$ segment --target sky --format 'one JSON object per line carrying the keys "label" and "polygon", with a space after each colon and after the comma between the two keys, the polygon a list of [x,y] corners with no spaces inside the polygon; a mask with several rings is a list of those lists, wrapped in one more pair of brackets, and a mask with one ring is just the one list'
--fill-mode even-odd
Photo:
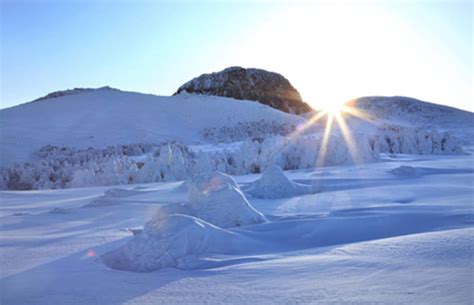
{"label": "sky", "polygon": [[108,85],[122,90],[165,95],[172,95],[181,84],[201,74],[218,71],[230,66],[254,67],[281,73],[297,88],[305,101],[317,108],[363,96],[378,95],[400,95],[474,111],[473,86],[473,4],[471,0],[419,1],[415,0],[381,1],[170,1],[81,0],[61,1],[35,0],[23,1],[1,0],[1,46],[0,108],[4,108],[30,101],[53,91],[77,87],[99,87]]}

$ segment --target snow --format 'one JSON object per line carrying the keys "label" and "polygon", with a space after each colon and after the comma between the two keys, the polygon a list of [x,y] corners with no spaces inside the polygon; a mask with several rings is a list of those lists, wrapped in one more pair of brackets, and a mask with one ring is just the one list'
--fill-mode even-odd
{"label": "snow", "polygon": [[474,227],[474,174],[473,151],[472,113],[402,98],[374,98],[360,101],[359,107],[376,117],[369,122],[347,117],[347,123],[353,142],[348,146],[346,136],[336,125],[325,142],[323,122],[300,134],[304,118],[286,114],[253,102],[186,94],[163,97],[102,88],[53,93],[53,97],[0,111],[1,155],[0,185],[0,199],[0,304],[246,304],[348,303],[363,304],[470,304],[474,299]]}
{"label": "snow", "polygon": [[[190,197],[181,182],[165,182],[146,184],[33,191],[0,191],[0,287],[2,304],[192,304],[216,303],[239,304],[245,303],[274,304],[301,303],[410,304],[469,304],[473,301],[474,243],[474,209],[472,204],[474,176],[472,155],[401,155],[395,156],[382,154],[380,162],[351,165],[339,165],[316,169],[284,171],[285,175],[294,183],[317,186],[320,192],[284,198],[265,199],[248,196],[246,201],[265,215],[267,221],[247,226],[223,228],[193,215],[158,213],[169,205],[186,203]],[[220,187],[237,186],[244,188],[261,178],[260,174],[223,178]],[[413,179],[392,174],[393,170],[404,166],[420,170],[422,174]],[[107,195],[116,204],[85,208],[81,207]],[[176,259],[166,256],[171,252]],[[157,270],[152,272],[129,272]]]}
{"label": "snow", "polygon": [[257,198],[266,198],[270,199],[279,198],[283,198],[307,194],[316,192],[317,191],[310,186],[292,182],[285,174],[279,166],[275,165],[271,165],[266,169],[261,178],[253,182],[245,191],[247,193]]}

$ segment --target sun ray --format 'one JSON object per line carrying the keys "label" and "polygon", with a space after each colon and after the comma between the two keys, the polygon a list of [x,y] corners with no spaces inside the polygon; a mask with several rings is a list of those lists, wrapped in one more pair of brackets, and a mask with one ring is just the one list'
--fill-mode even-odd
{"label": "sun ray", "polygon": [[320,147],[318,156],[316,164],[317,168],[324,165],[324,161],[327,150],[327,146],[329,137],[332,127],[334,118],[334,114],[328,114],[328,116],[322,142]]}
{"label": "sun ray", "polygon": [[348,105],[344,105],[341,110],[340,112],[343,114],[347,114],[351,115],[368,122],[372,122],[373,120],[372,116],[368,115],[368,114],[361,111],[353,107]]}
{"label": "sun ray", "polygon": [[341,133],[347,146],[352,159],[355,164],[361,163],[361,159],[357,151],[357,147],[356,145],[349,129],[341,114],[337,114],[335,115],[337,123],[341,131]]}
{"label": "sun ray", "polygon": [[276,149],[271,155],[271,159],[275,156],[291,143],[295,139],[308,128],[313,125],[328,113],[324,112],[326,111],[319,111],[318,113],[313,116],[305,123],[301,126],[298,127],[295,131],[288,135],[278,149]]}
{"label": "sun ray", "polygon": [[303,132],[308,128],[313,125],[328,113],[324,112],[326,111],[319,111],[319,112],[310,118],[306,123],[301,126],[298,127],[294,132],[289,135],[290,138],[298,135]]}

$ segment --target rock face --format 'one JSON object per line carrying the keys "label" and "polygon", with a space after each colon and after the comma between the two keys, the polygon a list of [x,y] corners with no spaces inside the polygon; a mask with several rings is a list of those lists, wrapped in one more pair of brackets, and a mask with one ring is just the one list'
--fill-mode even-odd
{"label": "rock face", "polygon": [[243,100],[253,100],[285,112],[299,114],[307,112],[312,110],[310,106],[302,101],[301,97],[297,90],[291,85],[289,81],[280,74],[259,69],[236,67],[230,67],[222,71],[209,74],[204,74],[187,82],[178,89],[175,95],[184,92],[227,97]]}

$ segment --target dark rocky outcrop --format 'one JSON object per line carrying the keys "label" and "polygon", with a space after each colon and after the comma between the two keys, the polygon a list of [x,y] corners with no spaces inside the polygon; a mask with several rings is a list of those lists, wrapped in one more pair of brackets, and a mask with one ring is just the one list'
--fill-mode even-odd
{"label": "dark rocky outcrop", "polygon": [[253,100],[285,112],[299,114],[307,112],[312,110],[310,106],[302,101],[301,97],[297,90],[293,87],[287,79],[280,74],[259,69],[251,68],[247,69],[240,67],[231,67],[222,71],[209,74],[204,74],[191,80],[180,87],[174,95],[184,92],[229,97],[242,100]]}

